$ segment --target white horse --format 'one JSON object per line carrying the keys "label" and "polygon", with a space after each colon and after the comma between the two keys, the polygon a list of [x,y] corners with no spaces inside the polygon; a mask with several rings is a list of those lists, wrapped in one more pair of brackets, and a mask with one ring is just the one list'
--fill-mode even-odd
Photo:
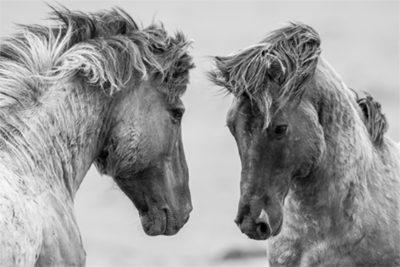
{"label": "white horse", "polygon": [[192,207],[188,183],[188,173],[182,145],[180,123],[185,108],[179,97],[185,92],[193,62],[186,51],[190,44],[180,32],[173,37],[169,36],[161,25],[154,24],[141,30],[128,14],[119,9],[89,14],[74,12],[61,8],[54,10],[55,20],[62,22],[58,26],[48,27],[33,25],[24,26],[21,32],[13,37],[2,40],[0,54],[0,260],[1,266],[80,266],[85,264],[85,253],[74,212],[74,197],[91,164],[95,162],[100,172],[112,176],[123,191],[133,202],[139,211],[144,231],[150,235],[174,235],[187,222]]}

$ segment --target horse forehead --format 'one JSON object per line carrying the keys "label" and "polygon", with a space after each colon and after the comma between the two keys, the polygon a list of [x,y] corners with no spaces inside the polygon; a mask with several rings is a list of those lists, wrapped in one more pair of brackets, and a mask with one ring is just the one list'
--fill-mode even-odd
{"label": "horse forehead", "polygon": [[145,104],[152,106],[166,106],[168,101],[168,97],[167,93],[162,90],[159,86],[151,82],[146,80],[141,82],[140,85],[131,92],[132,95],[135,99],[138,102],[139,106],[146,106]]}
{"label": "horse forehead", "polygon": [[261,111],[257,111],[258,107],[256,107],[257,103],[256,102],[244,97],[235,97],[232,101],[232,103],[228,111],[226,120],[228,125],[234,123],[240,115],[246,115],[246,116],[241,116],[253,120],[257,118],[257,119],[264,120],[263,126],[264,128],[268,127],[269,123],[269,119],[268,121],[265,121],[273,115],[270,114],[275,114],[273,105],[266,110],[266,113],[261,115],[259,112],[259,115],[248,116],[247,115],[254,114]]}
{"label": "horse forehead", "polygon": [[245,99],[242,97],[234,97],[233,99],[230,107],[227,114],[227,118],[226,119],[228,124],[231,123],[233,123],[236,119],[239,113],[242,112],[245,107],[246,103],[247,104]]}

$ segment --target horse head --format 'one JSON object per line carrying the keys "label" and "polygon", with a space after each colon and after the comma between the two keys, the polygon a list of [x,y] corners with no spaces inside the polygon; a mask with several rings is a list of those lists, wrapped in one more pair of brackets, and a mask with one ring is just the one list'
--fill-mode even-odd
{"label": "horse head", "polygon": [[225,88],[235,96],[227,117],[227,124],[236,141],[242,165],[240,189],[241,194],[237,216],[235,221],[241,231],[253,239],[262,240],[279,234],[283,223],[283,207],[285,199],[295,179],[305,177],[318,162],[324,149],[323,129],[319,123],[318,112],[311,98],[305,89],[314,73],[319,53],[319,39],[315,31],[305,25],[293,24],[286,28],[274,32],[259,44],[240,51],[230,56],[215,58],[217,70],[210,72],[210,77],[213,82]]}
{"label": "horse head", "polygon": [[[191,199],[188,182],[188,170],[184,153],[181,134],[181,122],[185,109],[184,105],[180,97],[186,89],[189,78],[189,70],[194,67],[191,56],[186,51],[191,42],[186,40],[184,36],[179,32],[176,37],[169,37],[162,26],[153,25],[140,32],[135,30],[128,35],[128,46],[139,46],[140,54],[133,57],[142,57],[141,67],[134,69],[127,76],[121,90],[115,90],[106,119],[107,130],[102,139],[102,143],[95,164],[101,173],[112,176],[124,193],[131,199],[138,210],[144,231],[149,235],[175,235],[187,221],[192,208]],[[136,58],[132,58],[128,55],[124,55],[119,59],[127,65],[135,63]],[[107,85],[112,87],[112,82]]]}
{"label": "horse head", "polygon": [[122,190],[133,202],[139,212],[144,231],[149,235],[174,235],[187,221],[192,208],[188,180],[188,170],[184,153],[181,135],[181,120],[185,109],[182,101],[178,99],[171,103],[167,101],[166,95],[159,90],[149,80],[142,83],[134,90],[116,96],[113,111],[110,118],[110,131],[104,142],[103,149],[96,160],[96,164],[101,171],[113,177],[117,184]]}

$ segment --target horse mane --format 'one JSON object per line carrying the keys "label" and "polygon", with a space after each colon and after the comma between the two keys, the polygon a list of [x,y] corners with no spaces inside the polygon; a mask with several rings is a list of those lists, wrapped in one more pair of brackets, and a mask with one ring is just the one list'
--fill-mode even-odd
{"label": "horse mane", "polygon": [[186,52],[192,42],[187,40],[181,32],[177,32],[173,38],[168,35],[162,24],[153,24],[141,30],[136,23],[126,12],[119,8],[93,13],[85,13],[77,11],[71,11],[64,7],[57,8],[51,7],[53,10],[51,20],[56,22],[56,26],[20,25],[23,32],[13,37],[3,39],[0,49],[0,108],[19,105],[23,106],[30,105],[44,95],[51,84],[71,81],[77,76],[81,77],[92,85],[101,87],[107,94],[112,95],[123,88],[129,81],[149,79],[149,73],[162,74],[157,76],[166,85],[164,90],[170,100],[183,93],[189,80],[189,69],[194,67],[191,56]]}
{"label": "horse mane", "polygon": [[384,135],[387,130],[389,126],[386,119],[385,115],[381,113],[381,104],[373,99],[371,95],[365,92],[366,96],[365,98],[359,98],[356,93],[356,98],[357,103],[360,107],[363,114],[363,120],[366,127],[370,136],[371,141],[376,147],[380,147],[382,144]]}
{"label": "horse mane", "polygon": [[[301,97],[305,90],[305,87],[313,77],[321,50],[320,47],[320,38],[317,32],[311,27],[301,23],[291,23],[287,26],[272,32],[259,43],[245,48],[225,57],[215,57],[215,61],[217,70],[208,71],[208,77],[213,83],[226,89],[229,93],[233,93],[237,98],[244,94],[248,95],[250,99],[256,103],[262,113],[268,117],[268,111],[271,106],[273,101],[269,87],[271,81],[277,83],[281,88],[277,101],[280,108],[290,99],[297,96]],[[268,124],[268,118],[266,118],[266,124]]]}

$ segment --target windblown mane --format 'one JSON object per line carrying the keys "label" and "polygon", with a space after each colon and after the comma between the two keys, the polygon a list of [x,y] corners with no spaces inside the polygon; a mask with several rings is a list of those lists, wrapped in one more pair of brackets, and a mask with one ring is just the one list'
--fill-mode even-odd
{"label": "windblown mane", "polygon": [[140,29],[133,19],[121,9],[117,8],[110,10],[87,14],[62,8],[53,8],[52,19],[58,25],[46,27],[37,25],[21,25],[23,32],[16,36],[2,40],[0,52],[0,108],[19,105],[23,107],[36,101],[43,96],[51,83],[59,83],[72,80],[77,75],[84,78],[90,84],[100,86],[106,93],[111,95],[116,91],[121,90],[127,82],[133,79],[148,79],[150,73],[159,73],[160,81],[166,84],[166,93],[171,100],[184,92],[189,79],[188,70],[194,67],[191,56],[186,53],[190,43],[181,32],[177,32],[173,38],[168,35],[162,24],[153,24],[146,28]]}
{"label": "windblown mane", "polygon": [[388,124],[385,115],[381,113],[381,104],[374,100],[371,95],[366,93],[366,98],[358,98],[358,95],[356,94],[357,98],[357,102],[360,107],[362,111],[364,116],[363,121],[367,128],[372,142],[375,146],[380,147],[383,141],[384,135],[388,128]]}
{"label": "windblown mane", "polygon": [[[238,51],[228,56],[215,58],[217,70],[209,71],[209,79],[217,85],[225,88],[231,93],[238,97],[244,94],[248,95],[258,106],[261,112],[268,116],[268,111],[273,101],[269,88],[271,80],[281,86],[280,95],[277,101],[281,108],[291,97],[300,96],[304,93],[305,87],[314,74],[320,53],[320,39],[318,34],[313,28],[301,23],[290,23],[290,25],[281,29],[274,31],[259,43]],[[266,121],[268,125],[268,117]]]}

